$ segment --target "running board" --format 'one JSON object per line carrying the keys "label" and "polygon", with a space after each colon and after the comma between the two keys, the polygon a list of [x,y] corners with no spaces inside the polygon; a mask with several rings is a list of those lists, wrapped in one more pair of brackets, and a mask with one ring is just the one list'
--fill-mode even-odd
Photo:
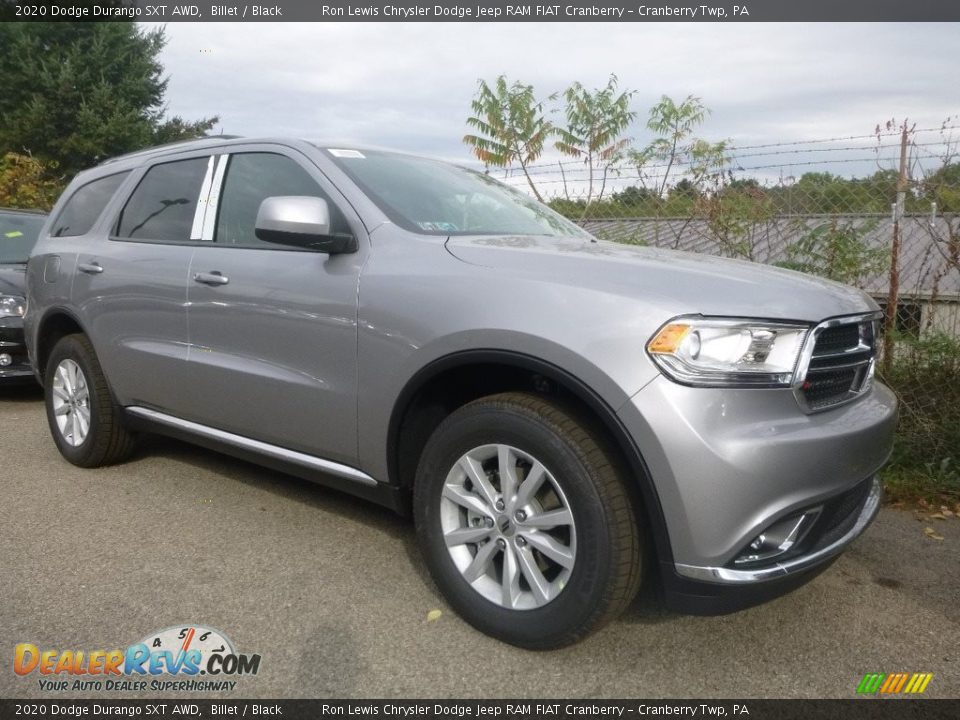
{"label": "running board", "polygon": [[139,406],[125,407],[125,412],[132,417],[144,420],[151,424],[166,427],[189,440],[202,438],[213,442],[225,449],[234,448],[257,457],[272,459],[284,464],[301,467],[307,470],[335,476],[370,487],[376,487],[381,484],[372,477],[353,467],[284,448],[231,433]]}

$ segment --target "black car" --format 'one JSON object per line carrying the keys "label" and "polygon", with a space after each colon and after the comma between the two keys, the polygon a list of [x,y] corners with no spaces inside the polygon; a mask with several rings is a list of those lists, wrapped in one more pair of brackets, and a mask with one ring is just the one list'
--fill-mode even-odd
{"label": "black car", "polygon": [[29,366],[23,336],[23,316],[25,309],[25,275],[27,260],[46,218],[45,213],[0,208],[0,382],[5,383],[18,379],[29,379],[34,376]]}

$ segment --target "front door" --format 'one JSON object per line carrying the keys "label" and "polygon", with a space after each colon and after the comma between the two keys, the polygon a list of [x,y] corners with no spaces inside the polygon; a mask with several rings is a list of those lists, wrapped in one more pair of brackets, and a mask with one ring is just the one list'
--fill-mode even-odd
{"label": "front door", "polygon": [[195,248],[188,279],[189,366],[191,398],[186,419],[275,445],[345,463],[356,463],[356,407],[357,295],[359,274],[367,249],[365,237],[359,237],[359,252],[334,256],[260,241],[253,230],[260,203],[270,196],[312,196],[324,198],[330,206],[332,230],[362,235],[362,226],[336,192],[308,159],[294,152],[236,152],[227,158],[212,243]]}

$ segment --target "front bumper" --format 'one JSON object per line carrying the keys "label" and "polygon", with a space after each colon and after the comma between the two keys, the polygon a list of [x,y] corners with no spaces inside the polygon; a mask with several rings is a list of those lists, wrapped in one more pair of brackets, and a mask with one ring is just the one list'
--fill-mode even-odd
{"label": "front bumper", "polygon": [[[650,474],[664,521],[665,537],[658,538],[658,553],[667,594],[704,599],[709,607],[672,602],[686,611],[723,612],[780,594],[818,573],[867,527],[879,509],[881,490],[875,475],[889,457],[897,416],[897,400],[891,391],[879,383],[853,403],[815,414],[803,413],[789,389],[726,389],[685,387],[659,376],[636,395],[617,413],[636,443]],[[764,562],[742,563],[744,553],[751,541],[781,521],[811,510],[822,512],[804,539],[784,555]]]}
{"label": "front bumper", "polygon": [[835,528],[828,528],[808,550],[783,561],[761,566],[754,569],[744,569],[676,564],[677,574],[693,579],[708,582],[732,584],[746,584],[767,581],[794,573],[801,573],[813,569],[837,556],[852,542],[863,533],[875,518],[879,510],[883,493],[880,481],[875,477],[869,480],[865,496],[856,506],[850,516],[840,519],[842,531],[837,533]]}
{"label": "front bumper", "polygon": [[34,376],[28,358],[24,340],[23,323],[22,319],[17,317],[0,318],[0,356],[9,356],[11,362],[6,365],[0,365],[0,381],[32,379]]}

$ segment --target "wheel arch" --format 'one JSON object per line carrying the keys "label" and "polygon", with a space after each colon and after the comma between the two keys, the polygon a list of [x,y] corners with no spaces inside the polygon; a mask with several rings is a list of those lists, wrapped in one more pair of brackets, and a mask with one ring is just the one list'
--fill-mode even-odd
{"label": "wheel arch", "polygon": [[[450,412],[473,399],[498,392],[524,389],[547,394],[557,394],[598,423],[613,441],[613,446],[633,482],[642,504],[640,511],[648,529],[652,546],[659,562],[672,562],[669,538],[658,493],[642,454],[615,411],[595,390],[570,372],[541,358],[513,351],[490,349],[457,351],[435,360],[419,370],[407,383],[399,395],[390,416],[387,440],[387,466],[390,482],[407,491],[412,488],[417,461],[433,428]],[[466,376],[472,381],[465,386],[457,380]],[[450,389],[456,390],[452,395],[444,392]]]}
{"label": "wheel arch", "polygon": [[34,361],[36,373],[42,384],[48,359],[53,349],[59,340],[70,334],[79,333],[89,336],[85,329],[75,314],[62,307],[54,307],[47,310],[37,326],[34,343]]}

